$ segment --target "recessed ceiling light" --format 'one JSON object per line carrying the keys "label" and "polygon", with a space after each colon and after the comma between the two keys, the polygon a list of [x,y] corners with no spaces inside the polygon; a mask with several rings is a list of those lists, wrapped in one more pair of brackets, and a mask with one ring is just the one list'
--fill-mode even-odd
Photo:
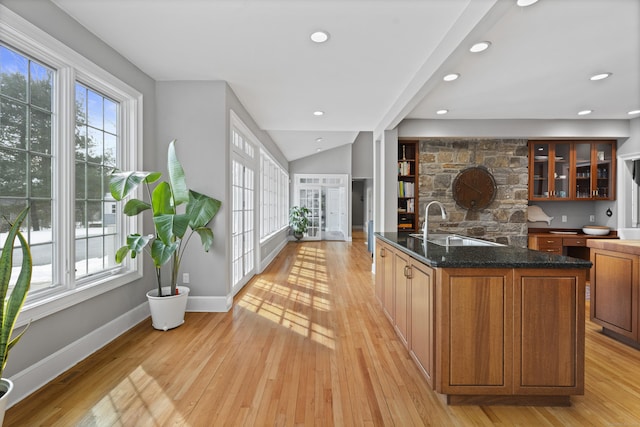
{"label": "recessed ceiling light", "polygon": [[640,109],[636,109],[638,110],[633,110],[628,112],[629,115],[639,114],[640,113]]}
{"label": "recessed ceiling light", "polygon": [[611,76],[612,73],[606,72],[607,73],[602,73],[596,74],[590,77],[590,80],[594,81],[601,80],[605,79]]}
{"label": "recessed ceiling light", "polygon": [[517,0],[517,5],[521,7],[526,7],[534,4],[539,0]]}
{"label": "recessed ceiling light", "polygon": [[583,110],[576,113],[579,115],[587,115],[592,113],[594,111],[590,110]]}
{"label": "recessed ceiling light", "polygon": [[329,38],[329,33],[325,31],[314,31],[310,36],[311,40],[316,43],[322,43],[326,42]]}
{"label": "recessed ceiling light", "polygon": [[450,73],[452,74],[448,74],[443,77],[443,80],[449,82],[449,81],[453,81],[459,78],[460,76],[460,74],[456,73]]}
{"label": "recessed ceiling light", "polygon": [[318,148],[317,147],[316,152],[318,152],[322,151],[322,148]]}
{"label": "recessed ceiling light", "polygon": [[491,43],[487,41],[484,41],[476,43],[470,47],[470,52],[476,53],[481,52],[487,49],[488,49],[491,44]]}
{"label": "recessed ceiling light", "polygon": [[323,138],[321,137],[319,137],[314,140],[317,142],[322,142],[323,140]]}
{"label": "recessed ceiling light", "polygon": [[317,110],[319,111],[314,111],[313,114],[315,116],[323,116],[324,114],[324,112],[322,111]]}
{"label": "recessed ceiling light", "polygon": [[436,114],[439,115],[443,115],[448,113],[448,110],[446,109],[443,109],[436,111]]}

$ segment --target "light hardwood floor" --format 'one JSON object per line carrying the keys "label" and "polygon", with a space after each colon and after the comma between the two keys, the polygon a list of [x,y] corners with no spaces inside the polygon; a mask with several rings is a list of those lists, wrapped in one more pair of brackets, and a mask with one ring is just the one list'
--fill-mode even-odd
{"label": "light hardwood floor", "polygon": [[168,332],[154,331],[146,320],[8,411],[4,426],[201,426],[372,425],[405,426],[420,425],[445,426],[589,426],[640,425],[640,352],[602,335],[596,326],[587,320],[585,395],[572,398],[572,407],[447,406],[431,391],[394,333],[374,297],[370,258],[360,232],[352,242],[290,243],[262,275],[256,276],[236,298],[230,313],[188,313],[185,325]]}

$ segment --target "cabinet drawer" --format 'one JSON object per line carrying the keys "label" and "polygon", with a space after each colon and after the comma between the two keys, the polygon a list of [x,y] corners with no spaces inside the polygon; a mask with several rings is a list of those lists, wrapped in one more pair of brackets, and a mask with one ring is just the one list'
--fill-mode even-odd
{"label": "cabinet drawer", "polygon": [[586,245],[587,239],[583,237],[567,237],[563,238],[563,246],[575,246],[586,247]]}

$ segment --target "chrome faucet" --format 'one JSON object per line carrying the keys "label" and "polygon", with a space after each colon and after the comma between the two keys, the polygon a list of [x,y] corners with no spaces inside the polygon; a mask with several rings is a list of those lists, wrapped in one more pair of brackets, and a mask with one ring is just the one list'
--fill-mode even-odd
{"label": "chrome faucet", "polygon": [[423,240],[426,245],[428,235],[429,211],[430,207],[435,204],[436,205],[440,208],[442,219],[446,219],[446,212],[445,208],[441,202],[435,200],[428,203],[425,209],[425,217],[423,229]]}

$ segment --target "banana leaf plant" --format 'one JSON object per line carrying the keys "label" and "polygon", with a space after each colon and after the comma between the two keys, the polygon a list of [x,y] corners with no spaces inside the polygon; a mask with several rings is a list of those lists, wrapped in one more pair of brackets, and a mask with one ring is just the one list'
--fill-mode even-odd
{"label": "banana leaf plant", "polygon": [[[176,156],[176,139],[169,144],[167,169],[169,180],[158,182],[162,175],[160,172],[132,171],[123,171],[115,170],[110,173],[110,191],[115,200],[120,201],[136,191],[141,184],[145,187],[148,200],[132,198],[127,201],[122,211],[128,216],[135,216],[148,211],[153,215],[155,234],[145,235],[135,233],[127,236],[126,243],[116,253],[116,262],[121,264],[129,253],[133,259],[143,251],[149,254],[154,263],[158,289],[158,296],[163,296],[161,273],[162,266],[171,261],[170,295],[176,295],[177,284],[180,265],[188,243],[194,234],[199,235],[203,249],[208,252],[214,240],[213,231],[208,226],[220,209],[221,201],[187,188],[184,169]],[[155,188],[150,187],[155,182]]]}
{"label": "banana leaf plant", "polygon": [[[19,229],[28,212],[29,206],[20,212],[13,224],[8,221],[11,226],[0,255],[0,359],[1,363],[0,370],[0,378],[6,365],[9,352],[24,334],[27,328],[23,329],[16,337],[11,338],[18,315],[25,302],[31,283],[32,267],[32,259],[29,247],[26,240]],[[17,280],[7,298],[13,266],[13,250],[16,237],[19,241],[22,254],[22,261]]]}

